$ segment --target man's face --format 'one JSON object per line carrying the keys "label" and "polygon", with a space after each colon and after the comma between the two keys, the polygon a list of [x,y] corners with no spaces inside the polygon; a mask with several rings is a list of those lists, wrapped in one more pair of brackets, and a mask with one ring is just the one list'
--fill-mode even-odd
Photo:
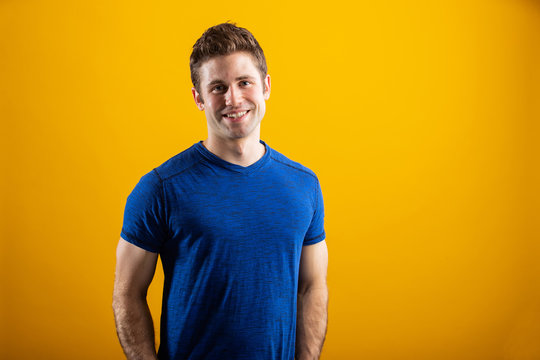
{"label": "man's face", "polygon": [[229,55],[214,57],[202,64],[199,70],[200,84],[200,94],[194,87],[192,90],[195,101],[200,110],[204,110],[207,119],[209,136],[216,136],[222,139],[238,139],[253,136],[258,137],[260,124],[265,112],[265,102],[270,96],[270,78],[268,74],[262,81],[261,76],[250,55],[244,52],[236,52]]}

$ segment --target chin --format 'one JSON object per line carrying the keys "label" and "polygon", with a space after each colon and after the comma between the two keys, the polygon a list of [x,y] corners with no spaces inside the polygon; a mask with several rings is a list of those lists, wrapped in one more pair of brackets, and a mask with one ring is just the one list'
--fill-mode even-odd
{"label": "chin", "polygon": [[249,134],[243,133],[231,133],[230,135],[229,133],[229,138],[234,139],[239,139],[246,138],[250,135]]}
{"label": "chin", "polygon": [[247,129],[244,128],[240,129],[230,129],[230,131],[228,131],[229,136],[232,138],[237,138],[235,139],[241,138],[245,138],[250,136],[254,131],[254,129]]}

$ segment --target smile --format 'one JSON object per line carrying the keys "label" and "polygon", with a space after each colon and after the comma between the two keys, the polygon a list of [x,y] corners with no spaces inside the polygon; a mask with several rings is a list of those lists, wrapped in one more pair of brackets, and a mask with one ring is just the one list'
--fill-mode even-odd
{"label": "smile", "polygon": [[246,111],[228,113],[228,114],[221,115],[229,121],[234,123],[241,122],[245,119],[247,118],[247,114],[251,111],[249,110],[244,110]]}
{"label": "smile", "polygon": [[224,116],[231,118],[239,118],[245,115],[249,110],[244,111],[235,113],[225,114]]}

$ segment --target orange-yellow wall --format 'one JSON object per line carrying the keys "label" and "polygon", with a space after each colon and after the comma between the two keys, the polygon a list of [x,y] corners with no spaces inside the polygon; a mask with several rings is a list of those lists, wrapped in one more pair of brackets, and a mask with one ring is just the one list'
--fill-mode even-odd
{"label": "orange-yellow wall", "polygon": [[[126,197],[142,175],[206,135],[205,119],[192,102],[188,66],[191,45],[208,26],[230,19],[253,31],[265,50],[273,85],[261,137],[277,150],[315,170],[321,180],[326,207],[326,226],[329,251],[330,321],[322,359],[417,360],[540,360],[540,160],[540,2],[531,0],[365,1],[334,1],[328,4],[305,1],[232,2],[128,1],[52,1],[8,0],[0,1],[1,235],[1,359],[122,359],[122,353],[115,336],[111,302],[116,243],[119,237]],[[158,270],[149,298],[156,320],[159,313],[162,274]]]}

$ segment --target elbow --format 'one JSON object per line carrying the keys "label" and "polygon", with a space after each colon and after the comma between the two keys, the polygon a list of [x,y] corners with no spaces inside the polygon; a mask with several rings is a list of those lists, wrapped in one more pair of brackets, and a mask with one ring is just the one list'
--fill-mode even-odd
{"label": "elbow", "polygon": [[113,290],[112,303],[112,308],[115,313],[121,308],[122,308],[126,301],[126,296],[122,294],[121,294],[115,290],[114,292]]}
{"label": "elbow", "polygon": [[315,293],[319,295],[323,295],[328,298],[328,288],[325,280],[320,282],[305,284],[299,284],[298,289],[298,297],[301,297],[310,294]]}
{"label": "elbow", "polygon": [[128,288],[121,287],[115,286],[112,297],[112,305],[113,311],[118,311],[116,310],[122,309],[132,303],[146,302],[147,291],[138,291]]}

